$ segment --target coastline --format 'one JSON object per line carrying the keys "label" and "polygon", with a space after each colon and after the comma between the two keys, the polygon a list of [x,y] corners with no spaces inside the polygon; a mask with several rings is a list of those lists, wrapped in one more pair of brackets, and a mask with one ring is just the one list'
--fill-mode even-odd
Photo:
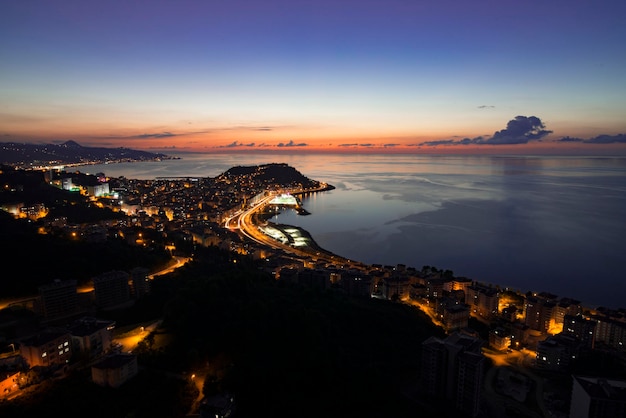
{"label": "coastline", "polygon": [[[267,222],[279,229],[294,228],[298,230],[302,235],[306,237],[311,254],[318,253],[323,253],[329,256],[344,260],[350,263],[357,263],[370,269],[381,264],[370,264],[357,260],[348,259],[344,256],[334,253],[320,246],[315,240],[312,234],[305,229],[299,226],[273,222]],[[570,300],[580,305],[584,311],[588,311],[597,313],[599,309],[602,313],[606,310],[616,312],[626,311],[626,307],[618,306],[612,308],[605,305],[599,305],[587,304],[582,300],[568,296],[555,295],[560,300]],[[470,279],[475,283],[486,286],[508,290],[522,296],[529,294],[537,295],[542,293],[549,294],[549,292],[535,289],[527,289],[524,291],[521,289],[513,289],[496,283],[483,280]],[[335,189],[333,185],[328,185],[328,187],[314,192],[294,193],[299,195],[304,194],[321,192]],[[418,269],[413,266],[404,266],[410,269]],[[455,278],[462,279],[466,278],[461,276]],[[393,268],[397,266],[384,266]]]}
{"label": "coastline", "polygon": [[317,216],[307,216],[296,222],[290,214],[281,215],[281,222],[300,226],[310,232],[320,246],[325,246],[332,251],[366,263],[445,266],[461,276],[514,289],[540,289],[556,294],[568,293],[592,306],[623,306],[620,294],[626,293],[626,284],[617,277],[618,272],[626,270],[625,259],[615,250],[626,244],[626,225],[620,221],[625,206],[623,192],[626,179],[626,159],[571,156],[486,156],[446,155],[434,156],[412,155],[312,155],[222,153],[218,154],[186,154],[182,159],[155,163],[140,162],[85,168],[136,179],[153,179],[158,176],[214,177],[236,165],[254,165],[270,161],[285,162],[313,179],[332,182],[338,191],[303,201],[306,209]]}
{"label": "coastline", "polygon": [[[378,264],[367,264],[356,260],[352,260],[327,250],[318,245],[310,233],[301,227],[286,224],[267,222],[278,229],[287,229],[292,228],[298,230],[302,236],[306,237],[308,242],[307,246],[312,256],[316,254],[319,255],[322,253],[327,256],[336,258],[338,260],[344,260],[349,263],[356,263],[368,268],[372,269]],[[560,300],[570,300],[580,305],[583,310],[595,313],[608,311],[617,312],[626,311],[626,307],[615,307],[611,308],[603,305],[589,305],[584,303],[584,301],[565,296],[554,295]],[[501,287],[498,283],[493,283],[480,280],[472,280],[472,282],[484,286],[503,289],[513,292],[524,297],[528,294],[538,295],[546,292],[528,289],[524,292],[520,289],[510,289],[505,287]],[[408,269],[415,269],[415,266],[404,266]],[[381,266],[384,267],[394,268],[398,266]],[[463,277],[454,277],[457,279],[466,279]]]}

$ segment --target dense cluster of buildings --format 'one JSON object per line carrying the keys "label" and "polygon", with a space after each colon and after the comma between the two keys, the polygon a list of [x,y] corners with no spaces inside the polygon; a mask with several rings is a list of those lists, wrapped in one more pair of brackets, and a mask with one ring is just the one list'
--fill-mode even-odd
{"label": "dense cluster of buildings", "polygon": [[102,386],[117,387],[138,373],[137,356],[127,353],[121,353],[113,341],[114,321],[99,319],[93,315],[130,305],[150,291],[148,269],[137,267],[130,272],[112,271],[93,277],[91,286],[79,288],[76,280],[57,280],[39,287],[37,295],[17,301],[10,308],[21,307],[33,312],[33,321],[27,320],[17,326],[21,334],[11,343],[12,352],[0,357],[0,364],[9,370],[28,369],[27,373],[10,374],[0,385],[3,390],[1,396],[9,396],[19,388],[35,383],[48,376],[61,375],[74,367],[91,367],[93,382]]}
{"label": "dense cluster of buildings", "polygon": [[[451,402],[462,412],[470,416],[479,415],[485,365],[484,348],[502,352],[509,350],[530,349],[536,353],[534,366],[538,369],[567,373],[573,362],[594,350],[610,351],[622,356],[626,355],[626,310],[587,309],[579,301],[546,293],[520,292],[455,276],[449,272],[426,266],[420,270],[402,265],[393,266],[352,264],[339,265],[320,260],[313,255],[299,258],[243,239],[237,234],[222,227],[224,219],[271,188],[277,189],[276,180],[260,168],[256,171],[228,172],[216,178],[191,178],[147,180],[111,179],[99,174],[94,185],[85,187],[83,180],[51,175],[48,181],[69,190],[82,183],[78,190],[102,205],[127,213],[126,219],[106,225],[69,225],[62,220],[51,220],[47,227],[68,230],[79,239],[104,240],[120,236],[137,245],[151,245],[137,230],[155,230],[168,240],[178,236],[202,246],[213,245],[266,260],[265,267],[275,278],[315,289],[343,292],[356,297],[372,297],[417,305],[446,331],[447,339],[431,338],[424,342],[422,357],[422,383],[429,396]],[[94,382],[114,388],[137,373],[136,357],[117,353],[111,358],[111,324],[89,317],[94,311],[125,306],[149,292],[148,270],[138,268],[130,272],[110,271],[92,279],[93,287],[86,291],[79,291],[75,280],[56,281],[40,287],[38,296],[22,302],[46,323],[81,315],[86,316],[65,329],[57,329],[19,341],[20,353],[31,367],[66,364],[74,349],[93,362],[92,373]],[[625,383],[580,376],[575,378],[574,390],[578,404],[587,396],[586,407],[598,409],[603,399],[613,402],[612,411],[626,408]],[[488,338],[483,339],[467,328],[471,317],[483,322],[489,329]],[[311,185],[301,179],[281,186],[291,189]]]}

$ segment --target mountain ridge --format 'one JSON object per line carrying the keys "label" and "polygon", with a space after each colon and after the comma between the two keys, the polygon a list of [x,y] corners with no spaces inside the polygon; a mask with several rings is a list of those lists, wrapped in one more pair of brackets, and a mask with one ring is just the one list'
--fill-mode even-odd
{"label": "mountain ridge", "polygon": [[96,147],[84,147],[72,139],[59,144],[41,144],[10,142],[0,142],[0,164],[23,167],[53,165],[62,165],[127,161],[153,161],[177,158],[160,153],[155,153],[123,147],[116,148]]}

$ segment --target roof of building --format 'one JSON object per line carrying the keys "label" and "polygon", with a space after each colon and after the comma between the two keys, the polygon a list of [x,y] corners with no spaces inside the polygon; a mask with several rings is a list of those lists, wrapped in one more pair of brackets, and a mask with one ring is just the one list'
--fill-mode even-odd
{"label": "roof of building", "polygon": [[136,360],[136,355],[127,353],[117,353],[108,356],[96,364],[92,365],[93,368],[102,369],[113,369],[121,367],[131,362]]}
{"label": "roof of building", "polygon": [[48,343],[57,339],[65,335],[69,336],[69,332],[62,330],[46,330],[42,332],[21,341],[21,344],[25,346],[38,347]]}
{"label": "roof of building", "polygon": [[67,326],[68,331],[74,336],[87,336],[95,333],[105,328],[111,327],[115,325],[115,321],[105,320],[99,320],[95,318],[82,318],[75,321]]}
{"label": "roof of building", "polygon": [[598,377],[588,377],[573,375],[574,378],[591,398],[618,400],[626,403],[626,380],[615,380]]}
{"label": "roof of building", "polygon": [[445,310],[450,312],[453,313],[467,311],[469,311],[469,308],[466,306],[468,305],[460,304],[456,304],[452,305],[449,305],[444,308]]}

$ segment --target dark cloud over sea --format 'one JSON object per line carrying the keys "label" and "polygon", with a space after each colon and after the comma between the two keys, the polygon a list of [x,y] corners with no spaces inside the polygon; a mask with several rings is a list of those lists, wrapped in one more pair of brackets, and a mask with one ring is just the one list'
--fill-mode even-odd
{"label": "dark cloud over sea", "polygon": [[558,142],[569,142],[567,143],[575,142],[593,144],[605,144],[622,143],[626,143],[626,134],[618,134],[616,135],[601,135],[588,139],[584,139],[566,136],[558,140]]}
{"label": "dark cloud over sea", "polygon": [[432,141],[424,142],[423,145],[435,146],[438,145],[468,145],[472,144],[485,145],[501,145],[526,144],[532,141],[539,141],[546,136],[553,132],[546,129],[545,124],[537,116],[517,116],[508,122],[506,128],[496,132],[490,137],[485,137],[481,136],[473,138],[465,138],[461,140],[450,140]]}

